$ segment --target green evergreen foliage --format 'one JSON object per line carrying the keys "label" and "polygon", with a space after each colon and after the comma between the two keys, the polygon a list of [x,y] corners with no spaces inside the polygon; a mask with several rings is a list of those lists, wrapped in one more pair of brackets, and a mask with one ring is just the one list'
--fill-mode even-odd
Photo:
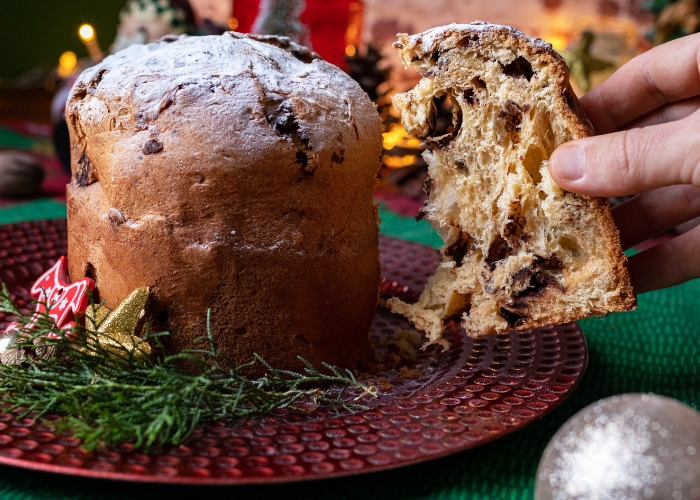
{"label": "green evergreen foliage", "polygon": [[[75,327],[71,334],[64,336],[48,316],[41,316],[33,328],[21,335],[9,348],[21,350],[25,360],[22,364],[0,366],[0,401],[5,412],[19,408],[26,414],[39,419],[43,414],[54,413],[64,416],[58,427],[82,439],[85,449],[113,446],[123,442],[132,442],[135,448],[151,448],[163,445],[178,445],[185,441],[196,427],[217,421],[233,424],[240,420],[260,417],[276,409],[304,412],[314,411],[321,405],[334,409],[351,411],[366,408],[357,402],[363,396],[375,394],[373,389],[356,380],[352,372],[325,365],[329,373],[322,373],[302,359],[306,367],[302,373],[275,369],[259,357],[250,363],[232,368],[216,350],[210,330],[194,344],[203,347],[169,355],[159,342],[168,332],[148,332],[133,344],[104,347],[94,333],[82,327]],[[21,313],[10,297],[4,284],[0,296],[0,311],[16,315],[20,324],[27,324],[31,318]],[[252,380],[241,374],[253,364],[261,364],[267,371],[263,377]],[[137,351],[147,342],[157,345],[157,355],[146,358]],[[351,387],[359,388],[360,396],[350,399],[346,390]],[[53,357],[44,356],[48,351],[57,352]],[[58,338],[46,337],[50,333],[57,334]]]}

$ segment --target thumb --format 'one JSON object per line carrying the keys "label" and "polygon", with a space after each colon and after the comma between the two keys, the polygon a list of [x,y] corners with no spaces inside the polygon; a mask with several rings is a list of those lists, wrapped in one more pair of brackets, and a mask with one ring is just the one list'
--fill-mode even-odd
{"label": "thumb", "polygon": [[582,194],[605,197],[629,195],[664,186],[679,184],[691,184],[700,185],[700,112],[696,112],[682,120],[582,139],[563,144],[554,151],[549,162],[549,169],[553,179],[563,189]]}

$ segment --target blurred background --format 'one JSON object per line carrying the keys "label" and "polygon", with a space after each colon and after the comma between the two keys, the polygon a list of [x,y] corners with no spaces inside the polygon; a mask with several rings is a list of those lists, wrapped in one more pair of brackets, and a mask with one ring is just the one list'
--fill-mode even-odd
{"label": "blurred background", "polygon": [[[60,2],[40,0],[0,0],[0,205],[40,196],[61,200],[69,177],[68,137],[63,114],[66,97],[78,72],[132,43],[148,43],[168,34],[211,35],[233,30],[249,33],[285,35],[315,50],[328,61],[348,72],[377,104],[384,123],[384,149],[377,197],[401,215],[415,215],[423,200],[422,188],[426,173],[419,140],[407,136],[389,102],[392,94],[414,86],[419,77],[414,71],[404,69],[391,45],[397,32],[416,33],[438,25],[479,20],[514,26],[530,36],[543,38],[564,56],[571,69],[572,85],[579,96],[600,84],[626,61],[662,42],[700,30],[699,0],[463,0],[165,0],[64,0]],[[438,125],[448,132],[451,125],[451,112],[446,108]]]}

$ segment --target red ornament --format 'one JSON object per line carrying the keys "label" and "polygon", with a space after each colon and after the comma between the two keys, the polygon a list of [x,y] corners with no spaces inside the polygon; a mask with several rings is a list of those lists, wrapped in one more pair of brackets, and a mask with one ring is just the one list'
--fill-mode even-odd
{"label": "red ornament", "polygon": [[[88,289],[93,290],[95,285],[92,279],[86,278],[70,283],[67,276],[67,262],[65,257],[60,257],[56,263],[37,280],[31,288],[30,293],[38,302],[35,312],[30,322],[23,328],[30,329],[42,315],[47,314],[61,330],[68,331],[75,325],[74,319],[76,315],[83,315],[89,303]],[[18,330],[20,325],[14,321],[6,328],[5,332],[12,330]]]}

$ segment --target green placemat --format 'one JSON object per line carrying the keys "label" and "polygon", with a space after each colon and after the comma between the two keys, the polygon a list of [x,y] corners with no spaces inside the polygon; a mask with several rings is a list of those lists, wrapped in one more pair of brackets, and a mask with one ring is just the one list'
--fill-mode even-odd
{"label": "green placemat", "polygon": [[417,242],[436,248],[440,248],[442,244],[442,240],[436,231],[428,221],[424,220],[417,221],[412,217],[404,217],[388,210],[384,205],[379,205],[380,233],[384,235],[400,238]]}
{"label": "green placemat", "polygon": [[[700,330],[696,313],[700,308],[700,282],[696,280],[680,286],[639,296],[639,308],[633,312],[614,314],[602,319],[591,318],[580,322],[588,342],[589,362],[587,372],[574,394],[548,416],[513,434],[478,448],[422,464],[383,472],[346,478],[284,485],[269,485],[250,487],[195,487],[142,485],[100,481],[46,474],[0,466],[0,498],[23,500],[46,499],[150,499],[155,498],[260,499],[402,499],[532,499],[536,468],[549,439],[564,422],[580,409],[601,398],[626,392],[653,392],[676,398],[698,409],[700,405]],[[426,243],[439,244],[424,228],[408,232],[410,219],[402,218],[382,209],[382,233],[396,236],[408,234]]]}
{"label": "green placemat", "polygon": [[35,141],[32,139],[4,127],[0,127],[0,148],[14,148],[27,149],[31,148]]}
{"label": "green placemat", "polygon": [[4,224],[35,220],[59,218],[66,218],[66,207],[65,203],[44,199],[32,202],[18,204],[0,208],[0,224]]}

